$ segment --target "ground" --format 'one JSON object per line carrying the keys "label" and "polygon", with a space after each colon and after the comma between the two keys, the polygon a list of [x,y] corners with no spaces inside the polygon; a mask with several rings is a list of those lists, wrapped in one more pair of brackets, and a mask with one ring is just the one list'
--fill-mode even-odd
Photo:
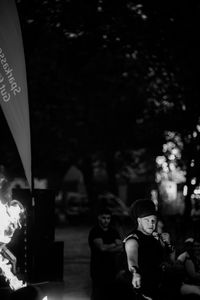
{"label": "ground", "polygon": [[71,225],[60,228],[56,228],[56,240],[60,241],[64,241],[64,274],[63,278],[64,282],[64,287],[63,296],[62,300],[76,300],[80,299],[85,300],[90,298],[90,282],[89,269],[90,253],[87,241],[89,231],[90,227],[85,225]]}

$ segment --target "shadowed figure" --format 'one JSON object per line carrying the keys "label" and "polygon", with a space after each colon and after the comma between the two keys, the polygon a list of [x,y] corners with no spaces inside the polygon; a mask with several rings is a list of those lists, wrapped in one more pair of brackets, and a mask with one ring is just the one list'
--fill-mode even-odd
{"label": "shadowed figure", "polygon": [[169,234],[165,232],[160,233],[156,232],[157,218],[157,212],[154,203],[148,199],[139,199],[134,202],[130,210],[133,221],[133,230],[124,240],[125,251],[127,258],[127,267],[126,276],[129,284],[123,294],[126,295],[126,291],[130,291],[128,299],[151,299],[155,300],[166,299],[166,294],[163,294],[163,267],[167,257],[172,259],[174,249],[170,243],[170,238]]}
{"label": "shadowed figure", "polygon": [[98,221],[96,225],[90,230],[88,240],[91,252],[90,268],[92,283],[92,291],[91,300],[98,300],[113,299],[113,295],[115,288],[115,280],[117,272],[117,255],[121,252],[123,248],[121,239],[119,233],[115,228],[111,227],[111,212],[107,208],[103,208],[98,214]]}

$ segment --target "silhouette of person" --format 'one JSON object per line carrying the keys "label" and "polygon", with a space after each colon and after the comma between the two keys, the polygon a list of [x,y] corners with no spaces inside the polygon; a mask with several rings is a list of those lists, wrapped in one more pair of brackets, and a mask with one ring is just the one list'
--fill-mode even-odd
{"label": "silhouette of person", "polygon": [[177,258],[177,262],[178,262],[183,266],[184,274],[183,280],[181,285],[180,290],[181,295],[196,295],[200,296],[200,269],[199,265],[200,263],[199,254],[200,244],[194,240],[194,238],[190,237],[192,238],[187,238],[184,243],[184,246],[181,252],[178,256]]}
{"label": "silhouette of person", "polygon": [[166,253],[170,255],[173,251],[173,248],[170,243],[170,237],[168,233],[163,233],[159,234],[156,232],[157,212],[153,201],[146,199],[140,199],[135,201],[131,207],[131,214],[136,223],[136,228],[124,239],[126,253],[127,257],[128,269],[131,275],[130,279],[134,292],[141,294],[143,298],[147,297],[147,299],[159,299],[159,288],[161,284],[162,272],[162,264],[165,259]]}
{"label": "silhouette of person", "polygon": [[119,254],[123,249],[123,244],[120,237],[119,233],[116,228],[111,227],[111,211],[107,208],[102,208],[99,212],[97,218],[97,224],[90,230],[88,238],[88,242],[90,247],[91,253],[90,267],[90,271],[92,282],[92,291],[91,300],[97,300],[112,299],[112,294],[114,287],[117,270],[116,261],[117,254]]}

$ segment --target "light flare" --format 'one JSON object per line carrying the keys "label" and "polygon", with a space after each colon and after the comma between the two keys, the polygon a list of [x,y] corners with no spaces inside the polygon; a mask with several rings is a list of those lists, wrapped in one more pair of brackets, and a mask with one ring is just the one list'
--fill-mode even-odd
{"label": "light flare", "polygon": [[16,229],[21,228],[21,218],[25,212],[24,208],[20,202],[16,200],[11,200],[4,203],[0,198],[0,275],[4,276],[9,285],[12,290],[16,290],[20,288],[24,287],[28,284],[18,279],[19,278],[15,275],[16,271],[16,265],[17,259],[13,254],[6,246],[11,240],[14,233]]}
{"label": "light flare", "polygon": [[11,270],[12,266],[10,263],[10,261],[2,256],[0,252],[0,265],[1,275],[3,275],[4,276],[6,281],[8,282],[10,287],[12,290],[16,290],[20,288],[24,287],[28,284],[24,283],[23,282],[23,281],[18,279],[16,275],[15,276]]}

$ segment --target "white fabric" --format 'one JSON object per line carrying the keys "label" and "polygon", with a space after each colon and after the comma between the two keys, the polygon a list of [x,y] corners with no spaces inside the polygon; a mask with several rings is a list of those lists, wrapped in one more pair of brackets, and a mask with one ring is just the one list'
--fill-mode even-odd
{"label": "white fabric", "polygon": [[26,177],[31,188],[31,152],[30,133],[29,112],[28,97],[26,75],[24,55],[22,39],[19,20],[16,7],[14,0],[1,0],[0,3],[0,103],[18,150],[25,172]]}

